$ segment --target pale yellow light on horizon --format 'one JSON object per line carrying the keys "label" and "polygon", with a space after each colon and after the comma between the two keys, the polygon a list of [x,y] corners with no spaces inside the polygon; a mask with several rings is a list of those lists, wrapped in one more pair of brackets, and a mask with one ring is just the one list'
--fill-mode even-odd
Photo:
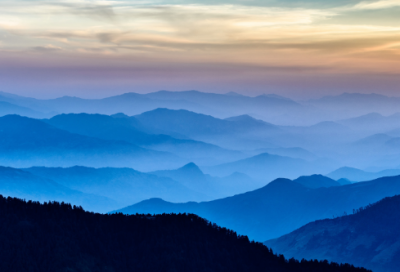
{"label": "pale yellow light on horizon", "polygon": [[63,54],[79,60],[91,55],[117,59],[124,58],[144,61],[147,57],[154,61],[167,62],[172,60],[177,62],[198,63],[210,62],[231,63],[266,66],[297,66],[301,67],[318,66],[340,70],[391,73],[399,71],[400,49],[400,26],[386,26],[370,24],[351,25],[336,23],[329,23],[329,19],[354,10],[371,10],[399,6],[400,1],[390,0],[371,2],[361,2],[355,5],[329,9],[324,9],[255,7],[240,5],[152,5],[141,3],[134,5],[116,1],[77,1],[39,2],[32,2],[0,4],[0,54],[15,52],[22,52],[27,55],[43,53],[43,58]]}

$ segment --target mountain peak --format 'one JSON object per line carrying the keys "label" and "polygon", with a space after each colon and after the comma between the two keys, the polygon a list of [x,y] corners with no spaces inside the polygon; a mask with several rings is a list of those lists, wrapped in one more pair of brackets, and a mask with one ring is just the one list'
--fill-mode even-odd
{"label": "mountain peak", "polygon": [[129,118],[129,116],[123,113],[117,113],[109,116],[112,116],[110,117],[117,118]]}
{"label": "mountain peak", "polygon": [[303,186],[289,179],[283,178],[280,178],[276,179],[267,184],[264,188],[273,189],[286,189],[292,187],[294,184],[296,187],[300,186],[304,188]]}
{"label": "mountain peak", "polygon": [[177,171],[184,172],[188,174],[198,174],[203,175],[203,172],[201,170],[195,163],[191,162],[178,169],[177,170]]}
{"label": "mountain peak", "polygon": [[294,181],[307,187],[310,188],[314,189],[323,187],[328,188],[326,187],[340,186],[341,184],[334,180],[330,178],[326,177],[322,175],[313,175],[309,176],[302,176],[295,180]]}
{"label": "mountain peak", "polygon": [[236,116],[227,118],[225,118],[225,120],[232,121],[257,121],[255,120],[260,121],[256,119],[247,114],[243,114],[243,115]]}

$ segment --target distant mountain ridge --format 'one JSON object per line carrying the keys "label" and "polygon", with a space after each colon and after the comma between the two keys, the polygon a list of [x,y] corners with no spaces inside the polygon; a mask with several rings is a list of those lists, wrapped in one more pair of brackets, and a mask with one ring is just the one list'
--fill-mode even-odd
{"label": "distant mountain ridge", "polygon": [[[61,113],[95,113],[111,115],[122,112],[130,116],[139,114],[159,108],[166,108],[178,110],[183,109],[221,118],[226,118],[246,114],[274,123],[285,125],[307,125],[324,121],[331,121],[352,118],[373,112],[388,115],[396,113],[399,105],[400,98],[373,94],[346,93],[336,96],[327,96],[320,99],[313,99],[303,103],[295,101],[289,98],[274,94],[267,94],[251,97],[245,95],[228,93],[224,94],[209,93],[194,91],[173,92],[169,91],[160,91],[146,94],[126,93],[100,99],[87,99],[66,96],[53,99],[42,100],[5,93],[0,93],[0,101],[7,102],[17,106],[26,108],[49,116]],[[37,117],[28,113],[27,117]],[[20,114],[14,111],[7,114]]]}
{"label": "distant mountain ridge", "polygon": [[265,184],[261,181],[255,180],[244,174],[243,173],[235,172],[229,175],[222,177],[215,177],[204,174],[200,168],[195,163],[189,163],[178,169],[174,170],[161,170],[149,173],[161,177],[168,177],[180,182],[186,187],[192,190],[209,196],[213,199],[219,198],[223,196],[229,196],[253,190],[261,187]]}
{"label": "distant mountain ridge", "polygon": [[206,172],[218,176],[228,175],[237,171],[245,174],[257,179],[269,181],[280,177],[293,178],[303,175],[310,175],[318,171],[324,171],[322,170],[331,168],[318,161],[311,162],[301,159],[293,158],[284,156],[274,155],[267,153],[262,153],[245,159],[244,159],[211,167],[205,168]]}
{"label": "distant mountain ridge", "polygon": [[29,167],[34,165],[53,166],[72,166],[76,165],[97,166],[129,166],[141,170],[152,171],[156,162],[159,166],[168,167],[173,167],[185,163],[185,160],[166,152],[162,152],[150,150],[122,141],[110,141],[76,134],[56,128],[39,120],[13,115],[8,115],[0,118],[0,152],[0,165],[19,167]]}
{"label": "distant mountain ridge", "polygon": [[351,213],[353,209],[378,201],[383,198],[400,194],[400,176],[382,178],[371,181],[326,188],[310,189],[294,181],[286,179],[279,179],[272,182],[260,189],[250,192],[214,201],[198,203],[192,202],[179,204],[175,204],[155,199],[147,200],[125,208],[118,211],[129,214],[144,213],[194,213],[213,221],[223,226],[228,227],[247,235],[252,239],[263,241],[281,236],[294,230],[305,224],[319,219],[330,218],[342,215],[344,212]]}
{"label": "distant mountain ridge", "polygon": [[365,181],[375,179],[383,177],[394,176],[399,176],[400,174],[400,169],[389,169],[378,172],[369,172],[354,168],[348,167],[343,167],[334,171],[327,175],[329,177],[333,179],[338,180],[342,178],[345,178],[349,180],[358,182],[363,181]]}
{"label": "distant mountain ridge", "polygon": [[96,114],[63,114],[43,121],[53,126],[74,133],[106,140],[121,141],[127,142],[145,148],[163,152],[169,152],[181,157],[201,163],[218,163],[245,157],[245,155],[240,152],[221,148],[215,145],[189,139],[178,139],[170,135],[160,134],[158,130],[152,126],[148,126],[146,122],[142,123],[141,121],[134,117],[123,116],[123,118],[117,118],[122,116],[111,116]]}
{"label": "distant mountain ridge", "polygon": [[105,212],[110,209],[114,209],[118,207],[117,202],[109,198],[93,194],[93,192],[83,193],[82,191],[64,186],[50,179],[39,176],[23,170],[7,167],[0,167],[0,194],[4,196],[17,196],[20,198],[43,202],[54,201],[62,201],[69,202],[75,205],[82,206],[90,210]]}
{"label": "distant mountain ridge", "polygon": [[93,168],[78,166],[65,168],[34,167],[23,170],[37,176],[53,180],[59,184],[72,189],[81,191],[85,193],[90,193],[106,197],[113,200],[121,207],[133,202],[138,202],[151,197],[161,197],[174,202],[181,202],[193,200],[201,201],[211,199],[204,194],[191,190],[178,181],[170,178],[162,177],[144,173],[128,168]]}
{"label": "distant mountain ridge", "polygon": [[110,115],[122,112],[128,115],[134,115],[159,108],[180,109],[184,109],[205,114],[211,114],[220,118],[226,118],[234,115],[249,114],[260,116],[273,116],[293,111],[298,111],[303,108],[300,104],[290,99],[272,95],[253,97],[239,95],[207,93],[196,91],[184,91],[180,92],[160,91],[146,94],[132,93],[127,93],[101,99],[84,99],[76,97],[70,97],[66,96],[54,99],[43,100],[23,97],[10,94],[6,94],[0,95],[0,100],[41,112],[47,113],[51,112],[66,113],[97,113]]}

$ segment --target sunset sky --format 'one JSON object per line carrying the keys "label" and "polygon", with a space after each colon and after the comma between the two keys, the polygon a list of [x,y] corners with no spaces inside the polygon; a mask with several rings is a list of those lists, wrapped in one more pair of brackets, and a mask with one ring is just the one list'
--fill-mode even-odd
{"label": "sunset sky", "polygon": [[59,1],[11,0],[0,2],[0,91],[37,97],[55,97],[63,95],[74,95],[84,97],[100,97],[132,91],[144,93],[163,89],[176,91],[196,89],[201,91],[222,93],[232,91],[253,95],[264,93],[275,93],[300,98],[306,98],[346,92],[380,93],[400,96],[400,0],[364,1],[291,0],[277,1],[242,0],[226,1],[86,1],[75,0]]}

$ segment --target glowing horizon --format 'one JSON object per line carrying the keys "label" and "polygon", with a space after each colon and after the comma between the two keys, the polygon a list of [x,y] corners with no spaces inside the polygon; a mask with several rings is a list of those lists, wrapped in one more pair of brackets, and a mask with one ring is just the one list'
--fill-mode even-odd
{"label": "glowing horizon", "polygon": [[28,86],[45,97],[57,96],[62,93],[77,94],[84,91],[84,96],[96,96],[124,91],[148,92],[163,89],[180,90],[191,89],[220,92],[233,91],[250,94],[267,93],[290,94],[296,96],[311,96],[349,91],[394,94],[398,92],[400,67],[400,22],[395,15],[400,13],[400,1],[396,0],[337,2],[329,7],[313,0],[300,5],[296,2],[236,1],[227,1],[214,4],[200,4],[194,1],[28,1],[18,0],[0,3],[0,77],[3,82],[2,91],[14,91],[23,94],[29,93]]}

